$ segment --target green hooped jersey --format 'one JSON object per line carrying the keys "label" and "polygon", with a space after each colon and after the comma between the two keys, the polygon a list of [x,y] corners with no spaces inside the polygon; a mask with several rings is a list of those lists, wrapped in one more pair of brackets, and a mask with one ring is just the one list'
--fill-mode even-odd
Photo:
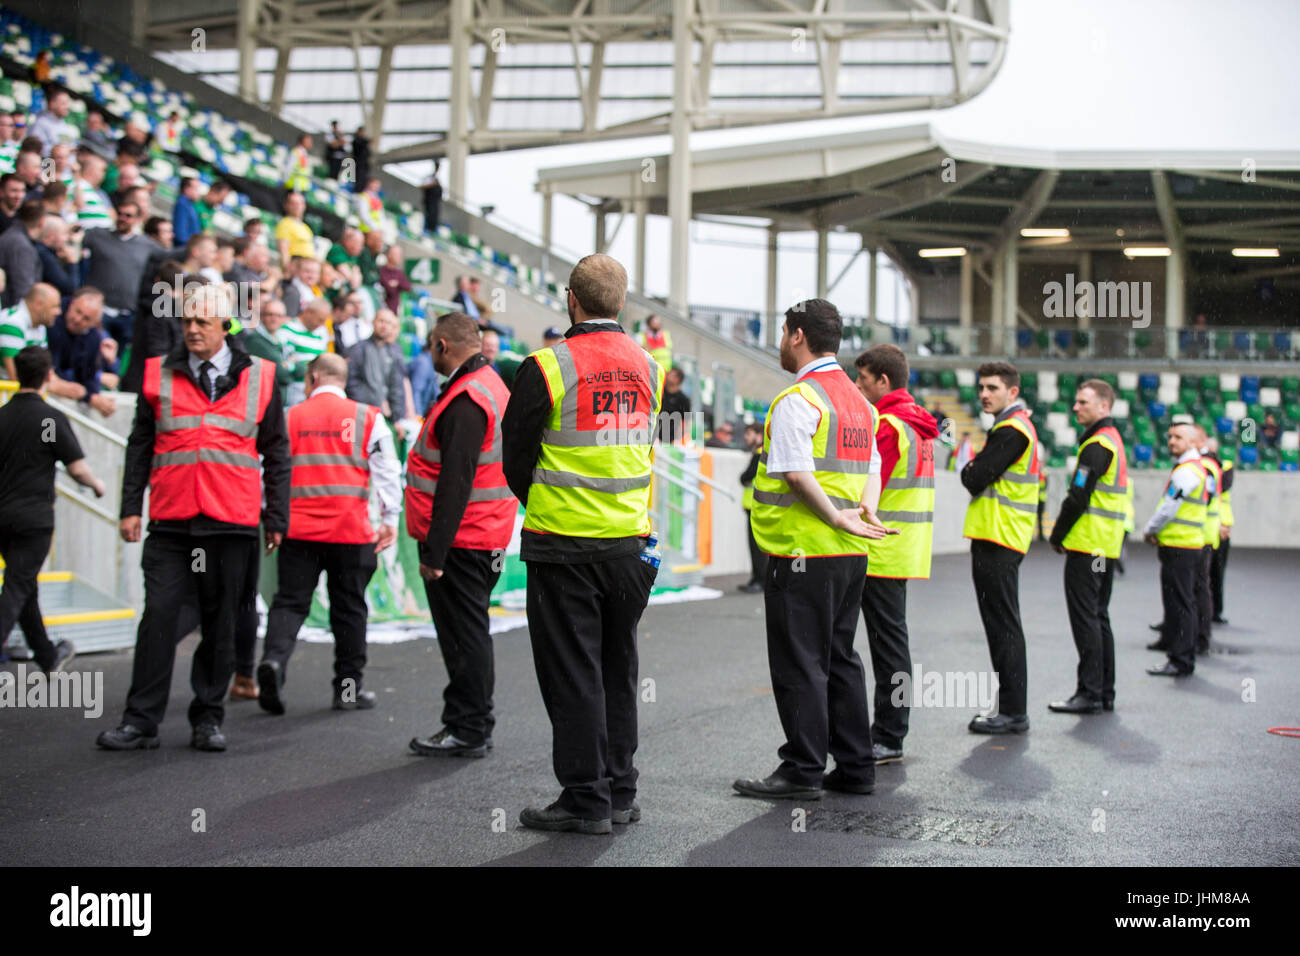
{"label": "green hooped jersey", "polygon": [[854,508],[860,504],[875,444],[876,413],[838,364],[806,374],[774,399],[765,426],[763,448],[754,482],[750,525],[759,548],[769,554],[782,557],[817,557],[867,554],[867,540],[833,527],[800,501],[784,478],[767,474],[767,461],[770,450],[773,415],[780,403],[796,395],[807,401],[820,412],[819,424],[812,438],[813,476],[836,509]]}
{"label": "green hooped jersey", "polygon": [[[1100,554],[1111,559],[1119,559],[1130,509],[1126,454],[1122,439],[1117,429],[1111,425],[1096,431],[1080,445],[1076,454],[1080,457],[1090,445],[1101,445],[1111,453],[1111,460],[1106,472],[1098,478],[1084,514],[1080,516],[1061,543],[1066,550],[1091,554]],[[1076,470],[1073,481],[1082,484],[1086,478]]]}
{"label": "green hooped jersey", "polygon": [[966,512],[963,533],[966,538],[989,541],[1022,553],[1027,552],[1032,539],[1037,510],[1040,466],[1036,431],[1024,406],[1015,406],[1012,410],[1004,411],[995,422],[989,436],[1001,428],[1015,428],[1029,439],[1025,452],[979,495],[973,498]]}

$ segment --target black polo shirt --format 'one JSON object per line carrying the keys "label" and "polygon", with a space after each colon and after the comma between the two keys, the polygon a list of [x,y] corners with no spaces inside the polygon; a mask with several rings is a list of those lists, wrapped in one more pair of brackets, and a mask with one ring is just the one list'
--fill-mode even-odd
{"label": "black polo shirt", "polygon": [[7,404],[0,408],[0,525],[13,532],[26,533],[49,531],[54,528],[55,464],[60,461],[66,465],[85,457],[66,415],[33,392],[21,392],[13,395]]}

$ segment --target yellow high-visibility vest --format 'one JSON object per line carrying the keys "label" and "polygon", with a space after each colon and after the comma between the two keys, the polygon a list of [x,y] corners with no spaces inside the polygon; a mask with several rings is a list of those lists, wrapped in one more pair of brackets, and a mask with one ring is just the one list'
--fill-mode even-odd
{"label": "yellow high-visibility vest", "polygon": [[570,536],[602,538],[644,536],[650,532],[649,506],[655,429],[663,392],[665,370],[620,330],[577,335],[531,354],[544,375],[553,403],[533,473],[523,526],[526,530]]}
{"label": "yellow high-visibility vest", "polygon": [[[1231,503],[1232,489],[1225,489],[1221,495],[1220,516],[1220,521],[1223,526],[1230,527],[1235,523]],[[1235,468],[1234,462],[1230,460],[1223,463],[1222,467],[1225,483],[1229,472]]]}
{"label": "yellow high-visibility vest", "polygon": [[989,437],[1000,428],[1015,428],[1027,437],[1028,445],[1024,453],[992,484],[972,500],[966,511],[963,533],[966,538],[989,541],[1022,553],[1026,553],[1032,540],[1037,510],[1039,476],[1038,445],[1036,431],[1023,406],[996,421]]}
{"label": "yellow high-visibility vest", "polygon": [[920,439],[908,423],[891,413],[881,413],[881,427],[889,426],[897,435],[898,459],[891,473],[883,483],[876,515],[887,527],[898,529],[900,534],[868,541],[868,577],[929,579],[931,573],[935,491],[934,476],[933,439]]}
{"label": "yellow high-visibility vest", "polygon": [[1075,457],[1081,457],[1085,449],[1094,444],[1098,444],[1110,451],[1112,458],[1107,471],[1099,477],[1085,510],[1062,541],[1062,545],[1066,550],[1090,554],[1100,553],[1107,558],[1119,559],[1127,521],[1129,517],[1129,487],[1126,456],[1121,436],[1112,426],[1100,429],[1079,446]]}
{"label": "yellow high-visibility vest", "polygon": [[1215,459],[1203,455],[1201,461],[1203,466],[1214,480],[1212,492],[1208,479],[1206,483],[1206,498],[1207,506],[1204,530],[1204,543],[1216,549],[1220,546],[1221,502],[1221,495],[1223,480],[1222,468]]}
{"label": "yellow high-visibility vest", "polygon": [[1197,485],[1192,494],[1183,498],[1175,515],[1156,535],[1158,544],[1162,546],[1198,550],[1204,547],[1207,504],[1205,496],[1207,471],[1198,458],[1174,466],[1166,492],[1172,483],[1172,477],[1181,468],[1191,468],[1196,475]]}

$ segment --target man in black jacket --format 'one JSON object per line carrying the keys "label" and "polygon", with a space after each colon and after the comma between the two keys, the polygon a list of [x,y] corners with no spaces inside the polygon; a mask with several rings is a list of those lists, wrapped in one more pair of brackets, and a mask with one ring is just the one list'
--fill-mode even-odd
{"label": "man in black jacket", "polygon": [[[183,345],[169,355],[151,360],[159,364],[156,376],[147,368],[125,459],[119,533],[127,543],[141,540],[143,493],[150,487],[150,525],[143,552],[145,603],[135,646],[132,681],[121,726],[98,735],[97,745],[109,750],[153,749],[159,746],[157,730],[165,713],[180,628],[187,604],[199,606],[202,639],[194,654],[191,676],[195,697],[189,708],[193,748],[221,752],[227,745],[220,728],[224,715],[223,701],[234,671],[234,637],[237,620],[251,596],[245,583],[246,567],[256,556],[259,513],[266,532],[268,554],[279,546],[288,527],[290,468],[288,433],[281,401],[272,377],[262,375],[263,360],[251,358],[229,331],[234,301],[224,286],[203,286],[186,296],[183,309]],[[194,432],[196,442],[215,442],[191,452],[174,448],[187,443],[178,433]],[[243,469],[258,470],[254,485]],[[196,409],[215,406],[220,410],[195,414]],[[233,391],[235,401],[221,401]]]}

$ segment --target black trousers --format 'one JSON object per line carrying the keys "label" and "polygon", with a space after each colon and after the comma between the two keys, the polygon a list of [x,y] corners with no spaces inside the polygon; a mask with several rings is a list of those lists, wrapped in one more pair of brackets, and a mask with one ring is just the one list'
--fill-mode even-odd
{"label": "black trousers", "polygon": [[278,589],[269,612],[263,659],[278,662],[287,681],[287,664],[295,646],[298,633],[310,610],[312,596],[322,572],[326,573],[330,625],[335,644],[335,654],[333,687],[337,694],[343,690],[345,680],[353,680],[353,689],[360,690],[366,658],[366,633],[368,613],[363,594],[378,565],[374,545],[318,542],[286,538],[278,553]]}
{"label": "black trousers", "polygon": [[1230,538],[1223,538],[1220,543],[1220,547],[1213,552],[1213,558],[1211,568],[1211,586],[1214,618],[1222,618],[1224,603],[1224,581],[1229,558],[1230,544]]}
{"label": "black trousers", "polygon": [[495,568],[494,551],[451,547],[443,564],[443,576],[437,580],[424,580],[424,587],[437,637],[449,678],[443,697],[442,724],[460,740],[475,745],[482,744],[492,733],[495,723],[493,713],[494,657],[489,618],[490,595],[500,576],[500,570]]}
{"label": "black trousers", "polygon": [[800,786],[821,787],[829,752],[846,779],[852,782],[873,782],[875,773],[864,667],[853,645],[867,564],[866,555],[807,558],[770,557],[765,582],[765,602],[769,666],[778,712],[787,741],[777,752],[782,761],[776,773]]}
{"label": "black trousers", "polygon": [[236,624],[235,643],[235,674],[245,677],[253,677],[256,660],[256,644],[259,619],[257,609],[257,599],[261,565],[262,547],[254,550],[253,559],[248,563],[245,584],[246,592],[241,614]]}
{"label": "black trousers", "polygon": [[746,523],[751,564],[751,574],[750,583],[760,583],[764,580],[768,556],[758,545],[753,533],[749,512],[746,512]]}
{"label": "black trousers", "polygon": [[866,627],[875,683],[872,740],[892,749],[900,749],[908,730],[910,711],[905,694],[902,706],[895,706],[891,698],[897,686],[894,676],[903,672],[911,677],[912,671],[906,615],[907,580],[867,576],[862,590],[861,605]]}
{"label": "black trousers", "polygon": [[1081,694],[1094,701],[1111,702],[1115,699],[1115,662],[1114,637],[1109,618],[1109,607],[1115,570],[1115,561],[1080,552],[1067,551],[1064,571],[1064,583],[1067,609],[1074,640],[1079,657],[1075,694]]}
{"label": "black trousers", "polygon": [[235,626],[248,595],[244,585],[247,564],[254,559],[259,540],[252,535],[194,535],[163,532],[147,534],[143,545],[142,568],[144,573],[145,605],[137,633],[132,678],[123,721],[155,734],[166,712],[177,643],[188,632],[178,629],[187,605],[198,606],[201,640],[192,660],[191,685],[195,696],[189,708],[189,722],[194,726],[206,723],[220,724],[224,717],[223,700],[233,674]]}
{"label": "black trousers", "polygon": [[1201,549],[1161,546],[1158,551],[1161,568],[1160,580],[1164,617],[1163,639],[1167,646],[1166,651],[1171,662],[1182,671],[1190,674],[1194,668],[1194,647],[1199,626],[1199,617],[1196,601],[1196,585],[1204,555]]}
{"label": "black trousers", "polygon": [[1196,581],[1195,598],[1197,617],[1196,649],[1203,652],[1208,649],[1211,639],[1213,610],[1212,581],[1212,568],[1214,549],[1207,544],[1201,551],[1201,560]]}
{"label": "black trousers", "polygon": [[612,809],[629,809],[636,795],[638,774],[633,762],[637,744],[638,659],[635,633],[658,571],[635,554],[596,564],[528,563],[527,610],[530,637],[539,686],[553,730],[553,769],[563,789],[558,802],[565,810],[587,819],[608,819]]}
{"label": "black trousers", "polygon": [[971,546],[973,582],[994,670],[998,673],[999,691],[999,713],[1009,716],[1021,716],[1027,714],[1027,666],[1025,640],[1019,611],[1018,590],[1018,573],[1024,554],[988,541],[972,540]]}
{"label": "black trousers", "polygon": [[13,532],[0,526],[0,554],[5,564],[3,586],[0,590],[0,648],[4,645],[16,623],[21,625],[27,645],[38,665],[47,671],[55,662],[55,651],[46,631],[38,601],[38,574],[50,548],[53,531]]}

